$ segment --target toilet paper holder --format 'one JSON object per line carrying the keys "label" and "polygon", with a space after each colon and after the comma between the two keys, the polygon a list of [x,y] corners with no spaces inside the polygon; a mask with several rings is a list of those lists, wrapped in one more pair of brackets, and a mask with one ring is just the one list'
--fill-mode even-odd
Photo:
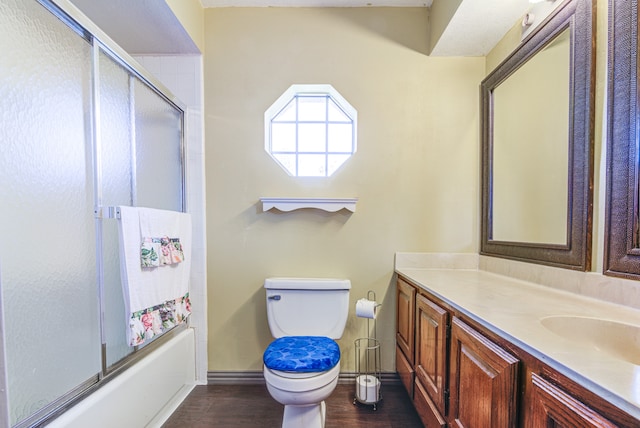
{"label": "toilet paper holder", "polygon": [[[367,318],[367,333],[368,337],[356,339],[354,343],[355,347],[355,391],[353,404],[359,403],[373,406],[373,410],[377,410],[377,403],[382,399],[381,394],[381,379],[380,343],[376,337],[376,316]],[[370,290],[367,294],[367,300],[376,302],[375,292]],[[380,307],[380,304],[375,303],[376,308]],[[371,329],[370,323],[373,323],[373,329]]]}

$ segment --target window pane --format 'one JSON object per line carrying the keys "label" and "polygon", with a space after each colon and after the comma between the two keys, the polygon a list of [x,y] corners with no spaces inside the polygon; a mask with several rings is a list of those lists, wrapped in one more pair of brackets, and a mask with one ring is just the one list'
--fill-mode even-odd
{"label": "window pane", "polygon": [[280,121],[296,121],[295,97],[272,119],[273,122]]}
{"label": "window pane", "polygon": [[[357,111],[329,85],[292,85],[265,113],[265,150],[285,169],[294,176],[328,176],[355,152],[356,142]],[[331,169],[327,165],[327,154],[340,155],[333,158]],[[297,155],[292,157],[283,157],[284,154]]]}
{"label": "window pane", "polygon": [[326,121],[326,104],[327,96],[300,96],[298,99],[298,121]]}
{"label": "window pane", "polygon": [[310,124],[306,123],[304,124],[299,124],[298,133],[298,152],[326,152],[326,124]]}
{"label": "window pane", "polygon": [[295,123],[288,123],[284,124],[280,123],[273,123],[271,128],[272,132],[271,139],[271,150],[274,152],[296,152],[296,127]]}
{"label": "window pane", "polygon": [[350,124],[330,124],[328,132],[328,152],[345,152],[352,153],[353,149],[352,147],[353,135],[352,130],[353,126]]}
{"label": "window pane", "polygon": [[351,122],[351,119],[343,112],[341,108],[338,107],[332,99],[329,99],[328,112],[328,120],[331,121],[347,122]]}
{"label": "window pane", "polygon": [[300,154],[298,158],[299,168],[298,172],[298,176],[326,176],[326,167],[325,163],[326,155],[304,155]]}
{"label": "window pane", "polygon": [[343,155],[328,155],[328,175],[332,175],[350,156],[350,155],[345,154]]}
{"label": "window pane", "polygon": [[273,156],[281,165],[283,167],[288,171],[290,175],[296,176],[296,155],[294,154],[291,155],[287,154],[274,154]]}

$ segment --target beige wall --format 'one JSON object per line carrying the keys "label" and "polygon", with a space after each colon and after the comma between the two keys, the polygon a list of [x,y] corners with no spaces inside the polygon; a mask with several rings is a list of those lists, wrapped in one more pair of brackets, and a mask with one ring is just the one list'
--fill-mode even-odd
{"label": "beige wall", "polygon": [[[427,8],[338,8],[334,9],[226,8],[205,10],[205,104],[209,327],[209,371],[261,370],[263,350],[272,339],[266,321],[263,282],[267,276],[343,277],[352,280],[351,313],[345,334],[341,340],[343,371],[353,371],[353,339],[364,336],[366,321],[354,317],[355,301],[372,289],[383,304],[378,321],[378,337],[382,339],[383,371],[394,371],[395,294],[392,280],[395,251],[456,252],[474,253],[478,250],[479,113],[478,86],[485,73],[485,58],[431,58],[427,56]],[[358,151],[332,178],[291,178],[264,151],[263,113],[293,83],[327,83],[332,85],[358,110]],[[359,197],[355,214],[302,210],[289,213],[261,212],[260,197]]]}

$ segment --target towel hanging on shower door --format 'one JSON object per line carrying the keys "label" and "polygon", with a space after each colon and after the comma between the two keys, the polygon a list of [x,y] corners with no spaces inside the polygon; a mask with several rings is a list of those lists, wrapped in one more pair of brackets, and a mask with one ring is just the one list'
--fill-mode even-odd
{"label": "towel hanging on shower door", "polygon": [[[190,258],[192,231],[190,214],[172,211],[144,208],[121,206],[119,226],[120,248],[120,268],[127,320],[127,339],[130,346],[140,345],[154,337],[185,321],[191,312],[189,296],[189,279],[191,262]],[[169,258],[161,258],[164,243],[175,248],[164,247]],[[155,260],[152,252],[156,252]]]}

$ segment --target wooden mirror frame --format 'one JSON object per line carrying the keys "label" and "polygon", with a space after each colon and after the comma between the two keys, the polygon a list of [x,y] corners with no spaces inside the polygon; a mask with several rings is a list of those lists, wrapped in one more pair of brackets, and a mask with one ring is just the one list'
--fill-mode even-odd
{"label": "wooden mirror frame", "polygon": [[607,138],[607,184],[605,224],[604,274],[640,280],[640,244],[638,234],[639,221],[638,217],[639,165],[638,145],[640,141],[638,130],[640,126],[638,99],[638,16],[637,3],[630,0],[609,0],[609,54]]}
{"label": "wooden mirror frame", "polygon": [[[481,82],[481,96],[482,196],[481,245],[480,254],[583,271],[590,270],[591,256],[593,197],[593,151],[595,55],[595,13],[594,0],[566,0],[492,72]],[[493,115],[493,90],[533,56],[540,51],[559,34],[570,27],[571,36],[569,129],[568,144],[569,151],[567,225],[567,244],[546,244],[522,242],[498,241],[492,239]]]}

